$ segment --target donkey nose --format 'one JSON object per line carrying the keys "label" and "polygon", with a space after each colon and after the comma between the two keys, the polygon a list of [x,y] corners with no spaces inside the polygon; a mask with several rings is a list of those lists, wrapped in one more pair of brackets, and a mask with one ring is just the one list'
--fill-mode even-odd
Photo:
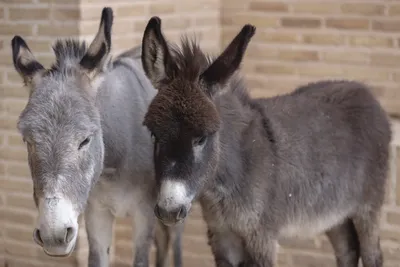
{"label": "donkey nose", "polygon": [[39,229],[35,229],[33,234],[33,238],[35,242],[43,248],[46,254],[50,256],[60,256],[58,257],[68,256],[72,252],[73,248],[72,240],[73,241],[77,234],[77,230],[72,227],[67,227],[63,229],[56,232],[52,232],[51,234],[42,233]]}
{"label": "donkey nose", "polygon": [[166,223],[175,223],[184,219],[187,215],[187,208],[183,205],[182,205],[177,208],[170,210],[164,208],[159,206],[157,203],[154,209],[154,212],[157,218]]}

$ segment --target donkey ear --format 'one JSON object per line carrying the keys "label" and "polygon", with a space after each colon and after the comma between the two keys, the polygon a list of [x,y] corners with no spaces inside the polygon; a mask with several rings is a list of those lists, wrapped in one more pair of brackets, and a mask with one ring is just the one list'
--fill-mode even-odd
{"label": "donkey ear", "polygon": [[170,54],[167,43],[161,31],[161,20],[158,16],[153,16],[149,21],[145,29],[142,41],[142,56],[141,54],[142,64],[146,75],[153,84],[154,85],[166,76],[166,72],[167,66],[170,61]]}
{"label": "donkey ear", "polygon": [[[222,84],[226,83],[231,76],[239,67],[242,61],[245,52],[247,48],[248,44],[255,33],[256,27],[247,23],[241,30],[238,34],[231,42],[222,53],[200,76],[200,80],[206,83],[209,90],[215,90],[215,85]],[[215,92],[210,91],[210,95],[213,95]]]}
{"label": "donkey ear", "polygon": [[17,35],[13,38],[11,42],[12,50],[12,54],[14,66],[16,70],[20,75],[24,81],[25,85],[31,85],[33,82],[33,77],[45,68],[37,61],[27,45],[23,38]]}
{"label": "donkey ear", "polygon": [[112,8],[106,7],[102,9],[102,14],[99,29],[94,39],[90,45],[86,53],[81,60],[80,64],[83,68],[89,72],[91,72],[102,67],[102,65],[109,54],[111,49],[111,32],[113,21],[113,13]]}

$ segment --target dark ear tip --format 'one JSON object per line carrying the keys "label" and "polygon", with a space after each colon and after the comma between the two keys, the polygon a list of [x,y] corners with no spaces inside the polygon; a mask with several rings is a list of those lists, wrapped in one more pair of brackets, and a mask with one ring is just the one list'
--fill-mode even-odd
{"label": "dark ear tip", "polygon": [[16,48],[17,47],[22,46],[26,47],[26,44],[22,37],[18,35],[17,35],[15,36],[14,36],[11,42],[12,48]]}
{"label": "dark ear tip", "polygon": [[249,38],[253,37],[256,31],[256,27],[255,26],[250,24],[246,24],[242,29],[242,33],[248,38]]}
{"label": "dark ear tip", "polygon": [[104,7],[102,11],[101,22],[104,23],[109,27],[111,26],[113,19],[113,12],[112,8],[108,7]]}
{"label": "dark ear tip", "polygon": [[148,27],[151,28],[160,28],[161,26],[161,20],[158,16],[154,16],[149,20],[148,25]]}

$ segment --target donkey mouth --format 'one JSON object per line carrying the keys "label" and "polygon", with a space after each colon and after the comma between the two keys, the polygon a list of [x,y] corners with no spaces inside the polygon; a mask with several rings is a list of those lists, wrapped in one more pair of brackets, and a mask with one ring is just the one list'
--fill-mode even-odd
{"label": "donkey mouth", "polygon": [[75,248],[75,245],[73,245],[73,246],[69,252],[65,254],[53,254],[49,252],[43,247],[43,250],[45,254],[51,257],[60,258],[66,258],[70,256],[73,252]]}

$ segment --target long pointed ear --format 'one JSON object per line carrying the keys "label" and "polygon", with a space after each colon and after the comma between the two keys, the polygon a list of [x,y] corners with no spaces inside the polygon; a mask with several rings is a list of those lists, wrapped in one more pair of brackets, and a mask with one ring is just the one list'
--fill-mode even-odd
{"label": "long pointed ear", "polygon": [[105,7],[102,11],[102,15],[98,32],[89,47],[87,53],[83,57],[80,62],[80,64],[84,70],[88,71],[89,73],[97,69],[101,69],[105,60],[108,56],[111,50],[111,32],[113,21],[113,11],[110,7]]}
{"label": "long pointed ear", "polygon": [[210,95],[216,93],[211,91],[215,89],[215,85],[221,85],[225,84],[234,72],[239,68],[248,45],[248,44],[255,33],[256,27],[247,23],[241,30],[238,34],[231,42],[222,53],[200,76],[200,81],[205,82],[210,91]]}
{"label": "long pointed ear", "polygon": [[153,16],[149,21],[145,29],[142,41],[142,56],[141,54],[142,64],[146,75],[156,88],[157,83],[161,80],[167,76],[168,67],[173,67],[168,65],[172,63],[170,54],[167,43],[161,31],[161,20],[158,16]]}
{"label": "long pointed ear", "polygon": [[38,75],[44,68],[35,58],[25,41],[24,42],[23,38],[17,35],[12,39],[11,43],[12,49],[12,53],[14,66],[16,70],[20,75],[24,81],[25,85],[31,85],[34,83],[35,77],[39,77],[41,75]]}

